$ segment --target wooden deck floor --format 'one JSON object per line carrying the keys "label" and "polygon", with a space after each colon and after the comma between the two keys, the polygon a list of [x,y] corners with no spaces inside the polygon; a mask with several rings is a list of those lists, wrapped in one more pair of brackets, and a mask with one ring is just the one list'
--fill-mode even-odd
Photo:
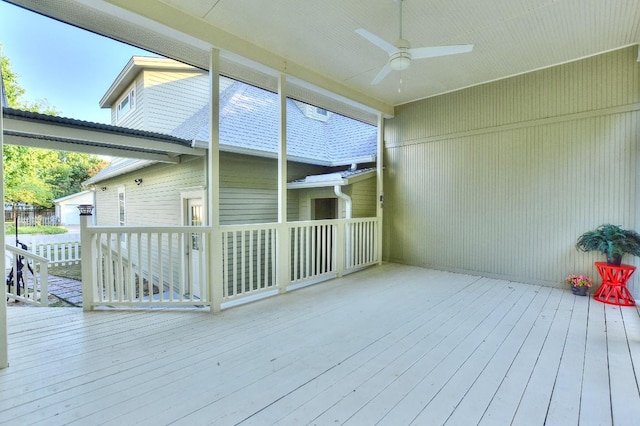
{"label": "wooden deck floor", "polygon": [[203,312],[147,311],[102,311],[83,313],[80,309],[12,307],[8,311],[10,368],[0,371],[0,424],[96,424],[266,425],[270,424],[429,425],[513,424],[532,425],[640,425],[640,319],[636,309],[604,305],[590,298],[573,296],[570,291],[388,264],[342,278],[213,315]]}

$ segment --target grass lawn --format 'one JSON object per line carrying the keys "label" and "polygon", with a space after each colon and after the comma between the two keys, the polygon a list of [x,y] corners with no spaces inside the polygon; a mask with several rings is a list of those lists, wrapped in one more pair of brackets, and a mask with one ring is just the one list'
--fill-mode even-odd
{"label": "grass lawn", "polygon": [[[19,226],[19,234],[45,234],[47,235],[68,233],[67,227],[60,226]],[[15,235],[15,225],[12,223],[5,223],[5,235]]]}

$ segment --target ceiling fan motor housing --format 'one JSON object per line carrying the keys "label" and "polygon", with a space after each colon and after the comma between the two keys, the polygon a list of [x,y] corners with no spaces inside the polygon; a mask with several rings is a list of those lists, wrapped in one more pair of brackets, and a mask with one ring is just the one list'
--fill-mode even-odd
{"label": "ceiling fan motor housing", "polygon": [[400,71],[404,70],[408,68],[411,62],[411,56],[409,52],[403,50],[396,53],[390,56],[389,65],[391,69],[396,71]]}

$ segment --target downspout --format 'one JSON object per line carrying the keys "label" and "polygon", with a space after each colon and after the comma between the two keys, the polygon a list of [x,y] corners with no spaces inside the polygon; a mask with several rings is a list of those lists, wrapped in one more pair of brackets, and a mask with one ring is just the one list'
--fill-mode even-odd
{"label": "downspout", "polygon": [[[339,262],[339,264],[343,265],[342,267],[347,269],[352,266],[351,251],[352,242],[351,239],[351,227],[349,223],[345,223],[344,226],[344,262]],[[334,192],[337,197],[345,201],[345,219],[352,219],[352,199],[347,195],[343,193],[341,189],[341,185],[334,185]],[[340,277],[342,274],[342,270],[337,271]]]}
{"label": "downspout", "polygon": [[341,191],[341,185],[334,185],[334,192],[338,198],[339,198],[345,201],[345,218],[347,219],[351,219],[352,217],[352,202],[351,197],[345,194]]}

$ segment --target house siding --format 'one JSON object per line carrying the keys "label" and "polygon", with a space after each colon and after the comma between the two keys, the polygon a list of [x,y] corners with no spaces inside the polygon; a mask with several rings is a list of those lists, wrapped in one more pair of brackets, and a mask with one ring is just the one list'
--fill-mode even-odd
{"label": "house siding", "polygon": [[[112,123],[121,127],[125,127],[134,129],[147,130],[144,126],[145,124],[145,111],[146,107],[145,103],[144,82],[142,76],[138,75],[131,86],[128,86],[125,92],[121,93],[118,99],[111,108],[111,117]],[[135,107],[126,115],[122,119],[118,121],[117,116],[117,107],[123,95],[125,95],[134,84],[135,86]]]}
{"label": "house siding", "polygon": [[177,72],[172,72],[152,70],[144,70],[144,75],[145,125],[144,129],[161,133],[170,134],[176,127],[203,107],[209,99],[209,89],[208,74],[200,70]]}
{"label": "house siding", "polygon": [[[126,201],[126,224],[134,226],[181,225],[181,192],[189,189],[206,187],[205,159],[201,158],[184,159],[180,164],[157,164],[98,183],[96,193],[97,204],[96,219],[99,225],[118,225],[117,196],[117,188],[125,185]],[[277,183],[277,160],[222,152],[220,164],[220,224],[246,224],[276,222],[278,216]],[[291,180],[322,172],[321,167],[289,162],[288,171]],[[298,192],[289,190],[288,195],[288,220],[298,220]],[[143,184],[138,186],[133,182],[137,178],[143,178]],[[108,189],[102,191],[102,186]]]}
{"label": "house siding", "polygon": [[[586,273],[600,281],[592,262],[602,259],[600,253],[578,253],[574,246],[577,236],[603,223],[613,223],[638,230],[638,152],[640,121],[640,67],[636,46],[397,107],[395,118],[387,120],[385,131],[385,156],[384,257],[396,262],[561,287],[568,273]],[[640,296],[637,278],[631,284],[634,295]],[[625,257],[625,263],[638,264],[637,259]]]}
{"label": "house siding", "polygon": [[135,78],[136,96],[135,108],[121,120],[117,121],[117,105],[120,99],[111,108],[111,122],[119,126],[167,134],[171,134],[174,129],[206,104],[209,97],[209,89],[208,74],[199,70],[179,72],[168,72],[164,70],[144,70]]}
{"label": "house siding", "polygon": [[[276,222],[278,217],[278,200],[277,196],[278,186],[278,165],[276,160],[252,156],[226,153],[221,153],[220,170],[220,218],[221,224],[244,224]],[[318,166],[290,162],[287,167],[288,171],[288,180],[298,179],[311,174],[321,173],[324,169]],[[287,194],[288,207],[287,216],[288,221],[299,220],[299,202],[297,190],[289,190]]]}
{"label": "house siding", "polygon": [[377,205],[376,201],[377,195],[377,182],[375,177],[354,183],[345,189],[344,192],[352,198],[352,217],[356,218],[375,217]]}
{"label": "house siding", "polygon": [[[97,207],[96,218],[99,225],[118,225],[117,192],[119,186],[125,186],[126,208],[126,224],[132,226],[181,225],[182,210],[180,194],[186,189],[191,188],[206,187],[206,177],[203,158],[184,159],[180,164],[157,164],[111,179],[99,183],[96,192]],[[136,185],[134,180],[141,177],[143,181],[140,186]],[[105,192],[100,189],[106,187]]]}

